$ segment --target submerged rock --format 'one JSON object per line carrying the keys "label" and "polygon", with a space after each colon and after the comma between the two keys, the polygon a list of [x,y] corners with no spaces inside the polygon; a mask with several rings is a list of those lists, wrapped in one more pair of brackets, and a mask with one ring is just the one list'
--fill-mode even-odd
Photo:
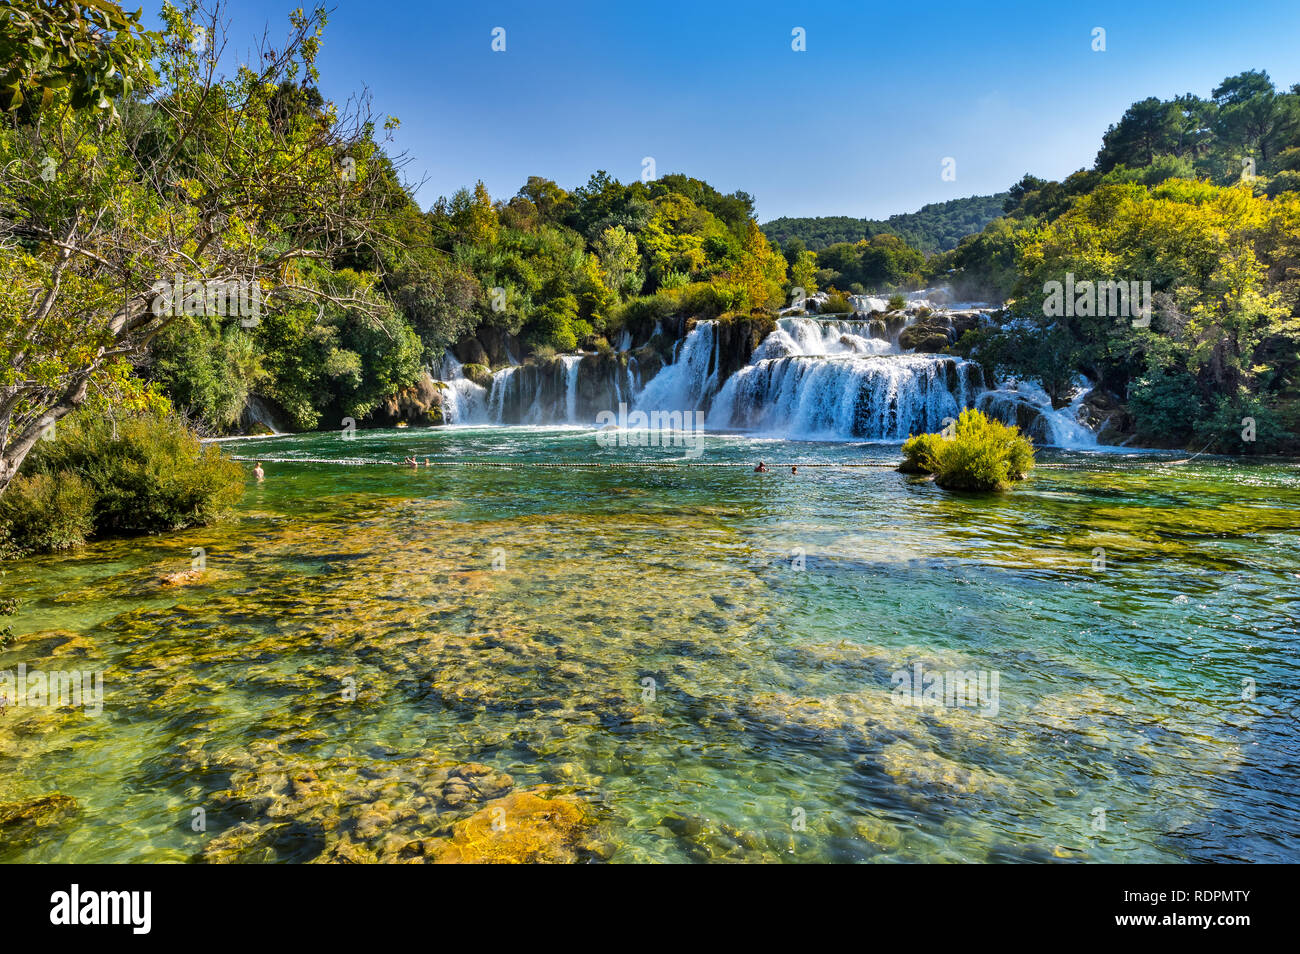
{"label": "submerged rock", "polygon": [[18,838],[31,833],[31,829],[44,828],[64,821],[79,813],[79,806],[74,798],[57,792],[22,801],[0,804],[0,831],[6,839]]}
{"label": "submerged rock", "polygon": [[603,844],[591,836],[595,821],[592,811],[582,799],[571,795],[553,795],[544,788],[518,792],[490,802],[473,815],[453,826],[450,839],[426,839],[421,845],[424,858],[435,863],[572,863],[600,856],[605,850]]}

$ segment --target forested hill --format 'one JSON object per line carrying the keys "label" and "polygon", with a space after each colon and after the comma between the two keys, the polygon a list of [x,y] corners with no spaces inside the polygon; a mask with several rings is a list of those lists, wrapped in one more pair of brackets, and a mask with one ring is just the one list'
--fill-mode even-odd
{"label": "forested hill", "polygon": [[799,217],[780,217],[761,226],[766,235],[784,246],[793,238],[799,238],[809,250],[818,251],[836,243],[853,242],[882,233],[896,234],[913,246],[928,254],[953,249],[963,237],[980,232],[992,220],[1002,214],[1007,192],[994,195],[969,197],[929,204],[914,212],[894,215],[885,220],[862,219],[845,216]]}

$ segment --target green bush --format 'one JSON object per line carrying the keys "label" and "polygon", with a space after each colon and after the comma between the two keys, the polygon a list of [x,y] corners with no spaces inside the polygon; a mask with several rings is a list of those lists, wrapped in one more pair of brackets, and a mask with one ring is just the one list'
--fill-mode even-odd
{"label": "green bush", "polygon": [[[1197,425],[1192,445],[1198,448],[1204,447],[1214,452],[1236,455],[1271,454],[1293,452],[1297,445],[1297,438],[1277,412],[1258,399],[1243,394],[1236,398],[1222,397],[1217,401],[1213,413]],[[1253,426],[1247,427],[1247,422],[1253,422]]]}
{"label": "green bush", "polygon": [[906,297],[900,293],[895,293],[890,296],[888,300],[888,307],[890,311],[900,311],[904,309],[906,305]]}
{"label": "green bush", "polygon": [[55,440],[39,443],[24,465],[32,474],[79,476],[93,495],[93,532],[98,535],[169,531],[211,523],[221,518],[242,496],[245,480],[243,467],[223,456],[217,445],[203,445],[176,414],[120,413],[114,417],[85,411],[60,421]]}
{"label": "green bush", "polygon": [[911,474],[933,474],[937,468],[937,458],[940,447],[944,442],[940,434],[923,434],[909,437],[902,447],[903,461],[897,469],[901,472]]}
{"label": "green bush", "polygon": [[1186,371],[1153,369],[1134,383],[1129,391],[1129,408],[1140,436],[1159,437],[1176,444],[1186,443],[1208,415],[1195,377]]}
{"label": "green bush", "polygon": [[15,478],[0,498],[0,523],[8,540],[19,550],[44,553],[80,546],[93,529],[94,492],[76,473],[63,472],[58,474],[37,473],[29,477],[20,475]]}
{"label": "green bush", "polygon": [[898,470],[907,473],[933,473],[936,484],[946,489],[987,491],[1009,489],[1013,482],[1025,478],[1034,465],[1033,445],[1013,426],[1008,426],[974,409],[962,410],[950,436],[927,434],[911,437],[903,446],[904,459]]}
{"label": "green bush", "polygon": [[[5,563],[22,555],[22,551],[12,542],[8,526],[0,521],[0,581],[6,576],[7,572],[4,568]],[[19,601],[12,596],[0,595],[0,620],[13,615],[18,610]],[[12,638],[12,625],[0,625],[0,649],[4,648]]]}
{"label": "green bush", "polygon": [[826,300],[819,305],[819,313],[824,314],[850,313],[853,309],[851,304],[843,294],[836,292],[832,292]]}

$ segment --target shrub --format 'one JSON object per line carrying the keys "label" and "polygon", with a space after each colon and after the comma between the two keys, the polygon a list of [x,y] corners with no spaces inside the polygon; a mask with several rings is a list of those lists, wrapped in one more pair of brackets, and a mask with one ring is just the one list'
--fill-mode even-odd
{"label": "shrub", "polygon": [[933,473],[936,484],[947,489],[976,490],[1008,490],[1013,482],[1025,478],[1034,465],[1033,445],[1013,426],[1008,426],[972,408],[961,412],[951,435],[927,434],[909,438],[903,447],[904,459],[898,470],[907,473]]}
{"label": "shrub", "polygon": [[830,314],[852,312],[852,305],[842,293],[832,292],[826,300],[819,305],[819,312],[823,314]]}
{"label": "shrub", "polygon": [[1174,443],[1185,443],[1208,415],[1195,377],[1186,371],[1153,369],[1134,383],[1129,390],[1129,407],[1140,435],[1163,438]]}
{"label": "shrub", "polygon": [[937,458],[940,447],[944,442],[940,434],[923,434],[909,437],[902,447],[903,461],[897,469],[901,472],[911,474],[933,474],[937,468]]}
{"label": "shrub", "polygon": [[83,411],[61,421],[54,441],[40,443],[27,462],[33,474],[75,475],[88,485],[93,496],[93,530],[95,534],[162,532],[211,523],[221,518],[242,496],[245,479],[242,467],[224,456],[216,445],[203,446],[176,413],[120,413],[115,419]]}
{"label": "shrub", "polygon": [[904,309],[906,305],[906,297],[900,293],[894,293],[888,299],[888,307],[890,311],[900,311]]}
{"label": "shrub", "polygon": [[1296,448],[1296,437],[1278,413],[1258,399],[1244,394],[1235,398],[1224,396],[1219,398],[1212,413],[1197,425],[1192,446],[1226,454],[1245,455],[1285,453]]}
{"label": "shrub", "polygon": [[[6,576],[7,572],[3,567],[6,562],[15,559],[21,555],[21,550],[12,543],[9,529],[6,524],[0,521],[0,581]],[[18,600],[12,596],[0,595],[0,621],[14,614],[20,604]],[[12,625],[0,625],[0,649],[4,648],[12,638]]]}
{"label": "shrub", "polygon": [[77,474],[64,472],[56,475],[45,473],[15,477],[0,500],[0,522],[8,539],[17,550],[45,553],[80,546],[93,529],[94,493]]}

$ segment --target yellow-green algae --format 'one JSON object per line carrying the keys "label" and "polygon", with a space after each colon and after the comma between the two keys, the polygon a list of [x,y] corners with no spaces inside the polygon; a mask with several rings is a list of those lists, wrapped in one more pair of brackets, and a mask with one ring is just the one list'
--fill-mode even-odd
{"label": "yellow-green algae", "polygon": [[[1073,470],[1043,470],[1013,495],[989,500],[955,497],[881,470],[763,481],[744,471],[417,473],[316,463],[272,463],[267,485],[252,487],[237,523],[156,538],[94,544],[78,553],[20,563],[9,577],[28,601],[0,667],[104,669],[105,715],[43,707],[0,711],[0,804],[37,817],[56,798],[50,822],[0,834],[0,860],[443,862],[891,860],[1177,860],[1223,856],[1234,805],[1243,831],[1273,810],[1249,759],[1260,740],[1287,751],[1273,724],[1275,701],[1243,702],[1241,678],[1294,678],[1285,629],[1296,610],[1282,561],[1297,554],[1297,480],[1277,468],[1132,471],[1090,462]],[[890,674],[920,665],[929,671],[999,670],[1003,697],[996,717],[968,708],[897,705]],[[1109,566],[1095,570],[1093,547],[1104,547]],[[207,565],[189,575],[196,546]]]}

